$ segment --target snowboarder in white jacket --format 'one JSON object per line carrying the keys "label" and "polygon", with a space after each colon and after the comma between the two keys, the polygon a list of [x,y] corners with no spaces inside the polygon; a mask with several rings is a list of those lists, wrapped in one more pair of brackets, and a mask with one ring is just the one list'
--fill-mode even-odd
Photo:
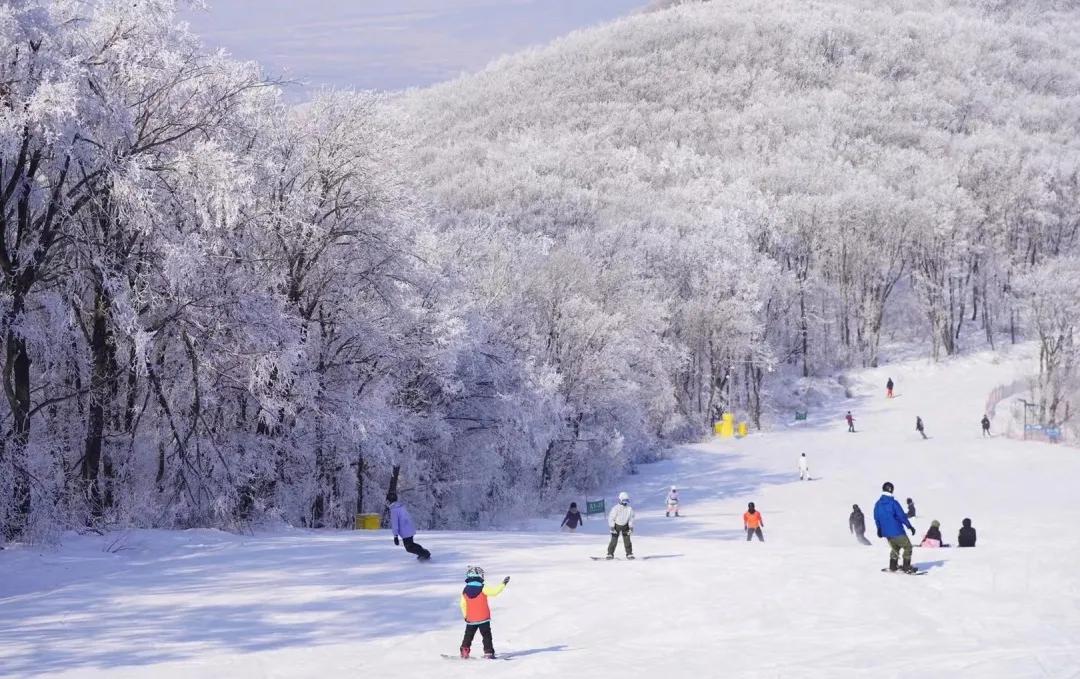
{"label": "snowboarder in white jacket", "polygon": [[808,459],[805,453],[802,453],[798,460],[799,469],[800,475],[800,480],[810,480],[810,476],[808,468]]}
{"label": "snowboarder in white jacket", "polygon": [[676,486],[671,486],[667,496],[665,517],[670,517],[673,512],[676,518],[679,516],[679,504],[678,491]]}
{"label": "snowboarder in white jacket", "polygon": [[613,507],[608,516],[608,520],[611,536],[607,551],[607,559],[613,559],[620,533],[622,536],[627,559],[634,559],[631,538],[634,520],[634,512],[629,503],[630,499],[628,494],[624,491],[619,493],[619,503]]}

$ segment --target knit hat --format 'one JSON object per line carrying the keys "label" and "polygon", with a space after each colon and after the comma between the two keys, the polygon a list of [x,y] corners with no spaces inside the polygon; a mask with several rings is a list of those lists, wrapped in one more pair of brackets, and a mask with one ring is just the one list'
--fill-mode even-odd
{"label": "knit hat", "polygon": [[931,526],[936,528],[940,527],[940,525],[939,521],[935,520],[931,522]]}

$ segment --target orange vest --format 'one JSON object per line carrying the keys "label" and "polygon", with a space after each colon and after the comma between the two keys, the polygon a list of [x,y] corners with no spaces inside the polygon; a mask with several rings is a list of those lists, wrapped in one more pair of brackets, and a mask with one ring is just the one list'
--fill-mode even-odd
{"label": "orange vest", "polygon": [[744,522],[747,528],[760,528],[762,517],[761,513],[756,511],[753,515],[748,512],[743,514]]}
{"label": "orange vest", "polygon": [[472,623],[476,624],[485,622],[491,619],[491,614],[487,595],[482,592],[475,597],[471,598],[463,594],[461,595],[465,605],[465,619],[467,623]]}

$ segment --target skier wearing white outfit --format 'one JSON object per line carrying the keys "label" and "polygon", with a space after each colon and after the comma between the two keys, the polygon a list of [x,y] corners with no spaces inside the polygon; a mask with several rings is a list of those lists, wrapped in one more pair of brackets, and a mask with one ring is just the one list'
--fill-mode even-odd
{"label": "skier wearing white outfit", "polygon": [[805,453],[802,453],[798,460],[799,466],[800,476],[800,480],[810,480],[810,477],[808,469],[808,460]]}
{"label": "skier wearing white outfit", "polygon": [[673,512],[677,518],[679,515],[679,503],[678,492],[676,486],[671,486],[667,498],[666,512],[665,516],[669,518]]}
{"label": "skier wearing white outfit", "polygon": [[619,493],[619,504],[613,507],[608,518],[609,527],[611,534],[607,552],[607,559],[613,559],[620,533],[622,536],[627,559],[634,559],[630,535],[633,530],[634,512],[629,503],[629,495],[625,491]]}

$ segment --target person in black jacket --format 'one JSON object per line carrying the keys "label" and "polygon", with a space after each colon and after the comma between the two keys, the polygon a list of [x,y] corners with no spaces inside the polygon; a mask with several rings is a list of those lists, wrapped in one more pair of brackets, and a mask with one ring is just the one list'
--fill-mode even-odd
{"label": "person in black jacket", "polygon": [[962,523],[962,527],[959,532],[958,537],[958,547],[975,547],[976,543],[976,531],[971,524],[972,522],[970,518],[965,518]]}
{"label": "person in black jacket", "polygon": [[849,531],[856,536],[858,541],[864,545],[871,545],[870,541],[865,536],[865,519],[862,511],[856,503],[849,517]]}
{"label": "person in black jacket", "polygon": [[927,439],[924,429],[924,424],[921,418],[921,416],[917,416],[916,421],[916,431],[921,435],[923,439]]}
{"label": "person in black jacket", "polygon": [[906,498],[906,504],[907,508],[906,515],[909,518],[916,518],[916,509],[914,504],[912,498]]}
{"label": "person in black jacket", "polygon": [[990,420],[985,413],[981,421],[982,433],[984,437],[990,436]]}
{"label": "person in black jacket", "polygon": [[886,392],[887,398],[893,398],[894,383],[890,376],[887,381],[886,386]]}
{"label": "person in black jacket", "polygon": [[583,518],[579,511],[575,502],[571,502],[567,513],[562,522],[561,527],[566,529],[571,532],[575,531],[577,527],[583,523]]}

